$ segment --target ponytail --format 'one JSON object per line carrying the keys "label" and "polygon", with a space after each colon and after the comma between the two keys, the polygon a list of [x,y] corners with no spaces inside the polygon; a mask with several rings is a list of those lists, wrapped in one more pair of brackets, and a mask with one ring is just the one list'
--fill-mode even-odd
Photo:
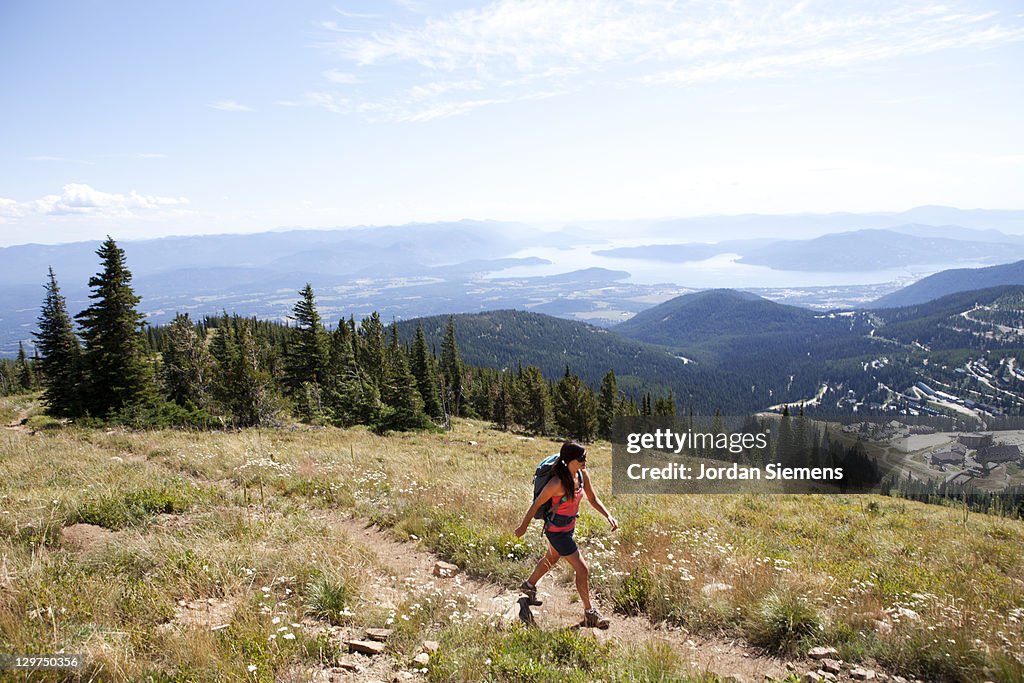
{"label": "ponytail", "polygon": [[558,477],[566,492],[566,496],[570,499],[575,499],[576,484],[573,480],[568,467],[568,463],[583,457],[586,451],[584,447],[578,443],[573,441],[567,441],[561,446],[559,457],[554,466],[554,474]]}

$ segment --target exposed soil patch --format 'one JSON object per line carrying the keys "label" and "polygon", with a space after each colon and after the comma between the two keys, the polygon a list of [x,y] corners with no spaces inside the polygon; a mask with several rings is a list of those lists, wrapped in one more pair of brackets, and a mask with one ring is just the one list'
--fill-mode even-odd
{"label": "exposed soil patch", "polygon": [[235,601],[231,599],[221,599],[212,598],[191,600],[179,599],[176,604],[174,617],[171,622],[158,626],[158,630],[162,629],[167,630],[178,628],[202,628],[212,630],[216,630],[227,627],[235,610]]}
{"label": "exposed soil patch", "polygon": [[116,537],[116,533],[105,528],[91,524],[79,523],[64,527],[61,531],[61,545],[68,549],[86,553],[97,550],[101,550]]}

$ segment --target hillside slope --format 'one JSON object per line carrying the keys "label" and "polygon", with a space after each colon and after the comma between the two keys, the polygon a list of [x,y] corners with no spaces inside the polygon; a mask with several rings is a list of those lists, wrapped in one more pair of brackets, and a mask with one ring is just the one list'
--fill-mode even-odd
{"label": "hillside slope", "polygon": [[924,303],[954,293],[1005,285],[1024,285],[1024,260],[1012,263],[980,268],[969,268],[945,270],[926,277],[912,284],[869,303],[866,307],[873,309],[901,307]]}

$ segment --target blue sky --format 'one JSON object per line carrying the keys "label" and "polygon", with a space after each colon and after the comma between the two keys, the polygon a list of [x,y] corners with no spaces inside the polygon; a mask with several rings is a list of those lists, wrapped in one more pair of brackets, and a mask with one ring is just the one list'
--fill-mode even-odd
{"label": "blue sky", "polygon": [[1021,208],[1020,188],[1024,186],[1024,6],[1014,2],[721,2],[601,1],[457,3],[435,2],[155,2],[0,0],[0,244],[242,231],[475,218],[550,222],[717,214],[904,210],[923,203],[973,208]]}

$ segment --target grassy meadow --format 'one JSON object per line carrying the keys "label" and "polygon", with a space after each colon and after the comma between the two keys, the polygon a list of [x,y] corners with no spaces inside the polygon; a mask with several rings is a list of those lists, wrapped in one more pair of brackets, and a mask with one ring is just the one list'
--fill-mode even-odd
{"label": "grassy meadow", "polygon": [[[602,643],[583,633],[498,628],[443,596],[415,593],[389,611],[375,603],[370,582],[378,563],[329,520],[332,514],[353,514],[419,543],[469,572],[514,589],[546,547],[536,525],[522,541],[511,535],[529,503],[533,467],[558,444],[495,430],[485,422],[458,421],[453,432],[376,435],[363,429],[311,428],[232,432],[132,431],[64,426],[34,414],[25,429],[0,429],[0,651],[12,653],[81,652],[88,662],[79,674],[36,674],[38,680],[284,680],[307,680],[302,672],[333,662],[345,647],[308,623],[390,626],[389,655],[406,664],[426,637],[441,644],[423,674],[430,680],[711,680],[715,677],[688,670],[683,658],[667,646],[627,648]],[[1024,523],[881,496],[610,496],[610,446],[592,445],[587,466],[599,492],[622,526],[616,534],[586,505],[577,532],[600,604],[700,633],[733,637],[797,659],[812,645],[833,645],[847,661],[863,661],[911,678],[957,681],[1024,681]],[[224,611],[224,628],[181,628],[180,605],[198,600]],[[0,422],[6,424],[25,411],[29,398],[0,398]],[[62,529],[79,523],[101,527],[77,546],[62,538]]]}

